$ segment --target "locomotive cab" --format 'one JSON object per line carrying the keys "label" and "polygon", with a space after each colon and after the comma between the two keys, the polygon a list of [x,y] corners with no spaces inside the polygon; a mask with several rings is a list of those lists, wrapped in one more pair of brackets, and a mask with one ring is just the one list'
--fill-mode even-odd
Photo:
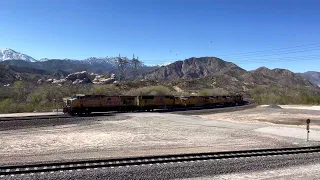
{"label": "locomotive cab", "polygon": [[65,105],[63,109],[64,114],[65,113],[69,113],[67,114],[73,115],[80,106],[80,102],[79,100],[83,97],[85,96],[83,95],[75,95],[70,98],[64,98]]}

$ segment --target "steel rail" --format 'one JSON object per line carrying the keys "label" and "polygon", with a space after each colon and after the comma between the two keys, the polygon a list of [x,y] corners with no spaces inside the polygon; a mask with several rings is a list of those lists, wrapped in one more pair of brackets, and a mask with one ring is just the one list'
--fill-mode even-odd
{"label": "steel rail", "polygon": [[[206,113],[230,111],[247,109],[248,108],[252,108],[256,106],[257,105],[251,104],[245,104],[247,105],[229,106],[223,106],[211,108],[192,108],[185,110],[178,109],[169,111],[167,110],[157,110],[153,112],[156,112],[164,113],[183,114],[202,114]],[[93,117],[95,116],[95,114],[80,116],[71,116],[67,114],[61,114],[59,115],[45,115],[31,116],[27,116],[7,117],[0,117],[0,122],[11,121],[27,120],[44,119],[52,119],[65,118],[65,119],[69,118],[80,117]],[[110,112],[106,112],[104,113],[109,113],[114,111],[108,111]],[[144,112],[140,112],[138,113],[142,113]],[[96,116],[100,116],[98,115],[96,115]]]}
{"label": "steel rail", "polygon": [[20,174],[37,173],[55,171],[62,171],[82,169],[93,168],[111,167],[128,166],[140,165],[151,164],[158,164],[176,162],[181,162],[200,161],[205,160],[228,159],[246,157],[276,156],[277,155],[287,155],[309,153],[320,153],[320,146],[311,146],[309,147],[288,148],[270,149],[247,150],[241,151],[236,151],[214,152],[203,153],[181,154],[154,156],[122,158],[107,159],[89,160],[76,161],[62,162],[42,163],[36,164],[14,165],[8,166],[0,166],[0,175],[9,175]]}
{"label": "steel rail", "polygon": [[3,121],[3,122],[5,121],[26,120],[43,119],[49,119],[66,118],[71,118],[71,116],[65,115],[40,115],[38,116],[26,116],[10,117],[0,117],[0,122]]}

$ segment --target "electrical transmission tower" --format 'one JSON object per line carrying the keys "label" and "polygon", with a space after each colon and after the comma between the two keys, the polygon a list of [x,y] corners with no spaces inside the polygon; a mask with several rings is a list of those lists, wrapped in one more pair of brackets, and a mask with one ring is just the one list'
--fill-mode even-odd
{"label": "electrical transmission tower", "polygon": [[121,58],[120,53],[117,61],[118,67],[118,79],[119,81],[127,79],[126,78],[126,65],[130,62],[126,59],[128,58]]}
{"label": "electrical transmission tower", "polygon": [[138,68],[141,64],[142,63],[138,60],[138,56],[136,59],[133,53],[133,59],[131,60],[132,70],[132,75],[134,79],[137,75],[138,77]]}

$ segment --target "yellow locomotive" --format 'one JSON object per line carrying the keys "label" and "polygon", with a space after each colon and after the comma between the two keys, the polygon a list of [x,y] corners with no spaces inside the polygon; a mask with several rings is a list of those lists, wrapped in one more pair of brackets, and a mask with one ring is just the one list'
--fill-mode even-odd
{"label": "yellow locomotive", "polygon": [[92,112],[101,112],[116,111],[120,112],[141,111],[152,111],[155,109],[173,110],[178,109],[191,109],[196,107],[201,108],[205,108],[217,106],[222,106],[239,105],[244,104],[242,95],[222,96],[116,96],[94,95],[76,95],[69,98],[65,98],[65,106],[63,109],[64,113],[67,113],[72,115],[77,114],[88,114]]}

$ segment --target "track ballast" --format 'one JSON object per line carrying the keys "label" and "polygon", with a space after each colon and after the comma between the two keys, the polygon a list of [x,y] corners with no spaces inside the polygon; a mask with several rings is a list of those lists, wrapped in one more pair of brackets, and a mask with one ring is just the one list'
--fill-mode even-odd
{"label": "track ballast", "polygon": [[182,154],[168,155],[154,156],[136,157],[126,158],[108,159],[90,160],[63,162],[46,163],[36,164],[17,165],[9,166],[0,166],[0,175],[3,176],[19,174],[39,173],[60,171],[75,170],[79,169],[111,167],[132,166],[152,164],[175,163],[184,162],[212,160],[223,159],[228,159],[246,157],[257,157],[266,156],[287,155],[302,154],[311,153],[320,153],[320,146],[313,146],[309,147],[287,148],[271,149],[267,149],[249,150],[239,151],[217,152],[202,153]]}

